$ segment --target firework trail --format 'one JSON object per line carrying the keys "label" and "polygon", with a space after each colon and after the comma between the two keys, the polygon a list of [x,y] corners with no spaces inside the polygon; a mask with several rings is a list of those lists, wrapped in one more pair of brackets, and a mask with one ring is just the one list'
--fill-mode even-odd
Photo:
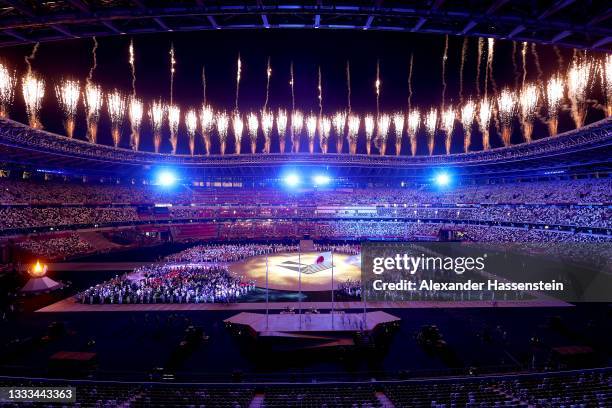
{"label": "firework trail", "polygon": [[225,111],[217,113],[216,118],[216,127],[220,142],[220,151],[223,156],[225,154],[227,137],[229,122],[229,117]]}
{"label": "firework trail", "polygon": [[521,52],[522,62],[522,80],[521,87],[524,87],[525,85],[527,74],[527,65],[526,58],[528,43],[523,41],[522,46]]}
{"label": "firework trail", "polygon": [[398,112],[393,115],[393,123],[395,132],[396,154],[398,156],[400,155],[402,146],[402,141],[403,131],[405,119],[404,114],[400,112]]}
{"label": "firework trail", "polygon": [[514,87],[518,89],[519,85],[520,73],[519,74],[518,67],[516,57],[517,48],[516,43],[514,40],[512,43],[512,61],[514,80]]}
{"label": "firework trail", "polygon": [[268,57],[267,62],[267,66],[266,73],[267,77],[266,84],[266,90],[265,101],[263,110],[267,112],[267,107],[269,99],[269,89],[271,76],[272,72],[271,67],[270,57]]}
{"label": "firework trail", "polygon": [[347,90],[347,97],[348,113],[350,114],[352,109],[351,106],[351,86],[350,67],[350,63],[348,60],[346,63],[346,70]]}
{"label": "firework trail", "polygon": [[407,130],[409,138],[412,157],[416,155],[417,147],[417,140],[416,135],[420,125],[420,112],[416,109],[409,112],[408,117]]}
{"label": "firework trail", "polygon": [[175,53],[174,46],[175,45],[171,44],[170,55],[170,105],[173,106],[174,83],[175,69],[176,60],[175,59]]}
{"label": "firework trail", "polygon": [[322,114],[323,102],[322,81],[321,68],[319,65],[318,70],[318,92],[319,112],[319,116],[323,115]]}
{"label": "firework trail", "polygon": [[101,108],[103,101],[102,92],[100,86],[94,84],[90,81],[88,81],[85,88],[84,102],[86,111],[87,135],[88,140],[92,143],[97,143],[97,127]]}
{"label": "firework trail", "polygon": [[[494,68],[494,56],[495,42],[494,38],[488,38],[488,46],[487,61],[488,69],[487,67],[488,76],[487,80],[490,81],[492,88],[493,92],[497,94],[497,85],[494,76],[493,72]],[[486,90],[485,95],[486,97]]]}
{"label": "firework trail", "polygon": [[590,84],[593,67],[592,63],[588,61],[582,61],[582,62],[575,60],[572,64],[567,77],[568,91],[568,96],[571,102],[571,109],[572,117],[577,128],[582,127],[586,116],[587,106],[586,92]]}
{"label": "firework trail", "polygon": [[295,102],[294,83],[294,74],[293,61],[291,61],[290,68],[290,81],[289,83],[291,87],[292,107],[292,111],[296,110],[295,109]]}
{"label": "firework trail", "polygon": [[378,117],[380,113],[380,108],[379,104],[380,96],[380,88],[381,84],[380,77],[380,67],[379,60],[377,60],[376,69],[375,91],[376,93],[376,116]]}
{"label": "firework trail", "polygon": [[484,40],[483,38],[479,37],[478,40],[477,62],[476,79],[476,86],[477,96],[480,97],[480,85],[481,67],[481,63],[483,54]]}
{"label": "firework trail", "polygon": [[387,114],[383,114],[378,117],[377,130],[377,138],[376,140],[380,155],[384,156],[386,152],[388,134],[390,126],[391,120],[390,116]]}
{"label": "firework trail", "polygon": [[309,150],[310,154],[314,154],[314,144],[316,133],[318,123],[317,116],[311,113],[306,119],[306,127],[307,135],[309,143]]}
{"label": "firework trail", "polygon": [[447,86],[446,77],[446,67],[448,56],[448,52],[449,40],[448,33],[445,37],[445,41],[444,50],[442,58],[442,106],[444,109],[445,103],[445,98]]}
{"label": "firework trail", "polygon": [[191,109],[186,112],[185,118],[185,124],[188,136],[189,142],[189,147],[191,156],[193,156],[195,152],[195,139],[197,127],[198,126],[197,119],[197,115],[195,110]]}
{"label": "firework trail", "polygon": [[134,50],[133,39],[130,40],[129,49],[129,61],[131,72],[131,76],[132,82],[131,80],[132,92],[132,98],[134,98],[136,94],[136,90],[135,86],[136,82],[135,65],[135,55]]}
{"label": "firework trail", "polygon": [[272,112],[266,111],[261,111],[261,124],[262,132],[264,136],[264,153],[270,153],[271,147],[271,134],[274,122],[274,116]]}
{"label": "firework trail", "polygon": [[411,109],[411,105],[413,92],[412,84],[413,68],[413,53],[411,53],[409,70],[408,83],[409,92],[408,99],[408,111],[412,110]]}
{"label": "firework trail", "polygon": [[508,88],[504,88],[498,98],[497,102],[500,121],[502,126],[502,140],[505,147],[509,146],[511,141],[512,127],[512,123],[516,109],[516,97]]}
{"label": "firework trail", "polygon": [[336,149],[337,153],[341,153],[343,149],[344,136],[346,124],[347,114],[343,112],[337,112],[333,117],[332,121],[334,129],[336,136]]}
{"label": "firework trail", "polygon": [[478,123],[483,139],[482,141],[483,145],[483,150],[487,150],[490,149],[490,122],[492,114],[492,109],[490,101],[487,99],[482,99],[479,105],[478,119]]}
{"label": "firework trail", "polygon": [[358,133],[360,126],[360,118],[356,115],[352,114],[348,116],[347,122],[347,126],[348,130],[347,135],[349,142],[349,146],[350,154],[356,154],[357,148]]}
{"label": "firework trail", "polygon": [[304,118],[302,112],[298,110],[293,110],[291,116],[291,121],[292,143],[292,148],[294,152],[298,153],[300,150],[300,138],[303,126]]}
{"label": "firework trail", "polygon": [[468,153],[471,145],[471,139],[472,125],[474,120],[476,108],[475,104],[472,100],[468,100],[461,109],[461,115],[460,119],[462,124],[464,135],[464,152]]}
{"label": "firework trail", "polygon": [[178,129],[180,121],[180,110],[179,106],[175,105],[168,105],[165,109],[167,113],[170,133],[170,140],[172,148],[172,154],[176,154],[178,142]]}
{"label": "firework trail", "polygon": [[130,123],[131,131],[130,144],[133,150],[139,150],[140,144],[140,134],[141,126],[143,118],[144,110],[143,102],[139,99],[135,97],[131,97],[129,103],[128,112],[128,116]]}
{"label": "firework trail", "polygon": [[111,124],[113,142],[115,147],[119,147],[121,136],[121,128],[125,116],[126,104],[126,99],[118,90],[114,90],[113,92],[107,95],[107,108]]}
{"label": "firework trail", "polygon": [[531,53],[533,57],[537,72],[537,80],[538,84],[542,83],[543,72],[540,63],[539,55],[537,51],[536,44],[537,43],[532,43],[531,46]]}
{"label": "firework trail", "polygon": [[369,156],[371,152],[371,147],[373,135],[374,134],[375,124],[374,117],[369,114],[365,116],[364,121],[366,140],[366,151]]}
{"label": "firework trail", "polygon": [[435,142],[435,135],[437,127],[438,111],[433,107],[426,115],[424,124],[427,131],[428,139],[428,150],[430,157],[433,153]]}
{"label": "firework trail", "polygon": [[209,105],[203,104],[203,105],[200,111],[200,123],[202,136],[204,140],[205,147],[207,156],[211,153],[211,133],[215,120],[215,116],[213,110]]}
{"label": "firework trail", "polygon": [[463,93],[464,77],[464,73],[465,61],[467,56],[468,48],[468,37],[464,37],[463,42],[461,56],[460,68],[459,77],[460,82],[459,83],[459,93],[461,104],[463,101]]}
{"label": "firework trail", "polygon": [[553,49],[556,55],[557,59],[557,63],[560,69],[562,68],[564,63],[564,59],[562,54],[558,46],[554,45],[556,46],[553,46]]}
{"label": "firework trail", "polygon": [[257,115],[254,113],[249,113],[247,120],[247,127],[250,139],[251,149],[251,153],[255,155],[256,149],[257,138],[259,126],[259,121]]}
{"label": "firework trail", "polygon": [[605,83],[606,97],[607,106],[606,110],[607,116],[612,116],[612,55],[607,54],[603,63],[602,71],[603,79]]}
{"label": "firework trail", "polygon": [[0,118],[7,118],[9,115],[9,110],[13,103],[14,99],[14,94],[16,83],[16,78],[14,73],[10,72],[9,69],[2,64],[0,64]]}
{"label": "firework trail", "polygon": [[36,42],[38,43],[35,43],[31,52],[28,56],[25,57],[25,61],[27,66],[27,75],[31,75],[32,73],[32,69],[31,62],[35,59],[40,43]]}
{"label": "firework trail", "polygon": [[321,150],[325,155],[328,151],[329,139],[332,125],[331,120],[326,116],[320,116],[318,125],[320,138],[319,139]]}
{"label": "firework trail", "polygon": [[38,78],[35,74],[31,73],[26,74],[22,80],[22,92],[29,121],[29,125],[33,128],[43,128],[38,116],[40,109],[43,96],[44,98],[45,88],[44,80]]}
{"label": "firework trail", "polygon": [[203,103],[205,106],[207,102],[206,97],[207,99],[206,90],[207,85],[206,81],[206,77],[205,66],[202,67],[202,72],[201,76],[203,92]]}
{"label": "firework trail", "polygon": [[75,122],[80,92],[80,85],[78,81],[70,80],[66,80],[55,86],[55,92],[61,110],[64,116],[64,125],[67,137],[72,138],[74,132]]}
{"label": "firework trail", "polygon": [[240,57],[240,54],[238,54],[237,65],[236,85],[235,102],[235,111],[239,110],[238,100],[239,102],[239,92],[241,76],[242,65]]}
{"label": "firework trail", "polygon": [[162,138],[162,129],[164,117],[164,108],[161,101],[154,101],[151,105],[149,112],[149,116],[152,127],[153,133],[153,139],[155,152],[159,154]]}
{"label": "firework trail", "polygon": [[276,118],[276,123],[278,135],[279,137],[280,153],[284,153],[286,145],[286,132],[288,120],[287,111],[283,109],[279,109]]}
{"label": "firework trail", "polygon": [[558,115],[560,106],[563,99],[564,89],[563,80],[558,76],[554,76],[548,80],[546,89],[549,134],[554,137],[557,133],[558,125]]}
{"label": "firework trail", "polygon": [[449,155],[450,153],[452,138],[452,133],[454,128],[454,124],[456,115],[452,107],[449,107],[441,113],[441,121],[440,126],[443,131],[445,135],[445,144],[446,154]]}
{"label": "firework trail", "polygon": [[93,74],[95,70],[97,67],[97,52],[98,44],[96,36],[92,37],[93,41],[92,54],[92,65],[88,73],[88,75],[86,81],[86,85],[92,84],[91,83],[93,78]]}
{"label": "firework trail", "polygon": [[235,138],[235,151],[237,155],[241,154],[241,143],[243,134],[244,124],[240,115],[237,111],[233,116],[232,121],[232,125],[233,131]]}
{"label": "firework trail", "polygon": [[526,142],[531,142],[533,131],[533,121],[536,115],[538,106],[538,91],[535,85],[531,84],[527,84],[519,93],[519,102],[520,114],[524,137]]}

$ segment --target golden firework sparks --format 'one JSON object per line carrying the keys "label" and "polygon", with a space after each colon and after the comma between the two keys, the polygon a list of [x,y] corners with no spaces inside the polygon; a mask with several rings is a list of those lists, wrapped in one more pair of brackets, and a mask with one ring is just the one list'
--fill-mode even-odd
{"label": "golden firework sparks", "polygon": [[144,110],[143,104],[141,100],[135,97],[131,97],[128,108],[128,117],[130,122],[130,126],[132,131],[131,136],[131,145],[134,150],[138,150],[140,143],[140,130],[142,122]]}
{"label": "golden firework sparks", "polygon": [[125,115],[126,105],[126,100],[122,93],[117,90],[112,91],[114,92],[107,94],[107,108],[111,123],[113,141],[116,148],[120,145],[121,129]]}
{"label": "golden firework sparks", "polygon": [[75,121],[80,93],[80,86],[78,81],[70,80],[65,80],[55,86],[55,91],[58,102],[63,113],[65,121],[64,123],[67,135],[71,139],[73,136]]}
{"label": "golden firework sparks", "polygon": [[4,118],[8,116],[10,108],[13,104],[15,87],[16,83],[16,77],[7,67],[0,63],[0,117]]}
{"label": "golden firework sparks", "polygon": [[45,87],[44,80],[39,78],[34,73],[27,73],[22,80],[22,91],[30,126],[34,128],[41,128],[42,126],[38,116],[43,98],[45,93]]}

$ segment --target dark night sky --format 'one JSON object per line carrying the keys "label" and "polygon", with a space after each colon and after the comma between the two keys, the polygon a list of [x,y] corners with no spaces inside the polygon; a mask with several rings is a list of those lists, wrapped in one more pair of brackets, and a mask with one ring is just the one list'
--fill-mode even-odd
{"label": "dark night sky", "polygon": [[[169,46],[174,42],[176,53],[175,100],[183,109],[200,106],[202,97],[201,70],[206,67],[208,101],[216,108],[231,110],[234,104],[237,54],[242,54],[243,68],[240,89],[240,109],[244,112],[261,109],[265,99],[266,59],[271,58],[272,70],[270,107],[290,107],[289,66],[294,61],[296,88],[296,105],[304,111],[317,110],[317,66],[321,66],[323,81],[323,106],[327,114],[347,107],[345,64],[348,59],[351,65],[352,105],[356,112],[375,111],[376,101],[374,89],[376,61],[380,60],[382,87],[380,103],[383,111],[406,110],[408,94],[408,75],[410,55],[414,52],[413,105],[426,109],[440,106],[442,89],[441,64],[445,38],[440,35],[354,31],[301,30],[297,31],[216,31],[185,33],[150,34],[133,37],[136,54],[137,94],[147,100],[161,97],[169,100]],[[61,119],[50,80],[66,77],[78,78],[83,83],[91,64],[92,39],[41,44],[32,68],[48,79],[45,99],[41,116],[46,129],[63,133]],[[99,38],[98,65],[93,78],[107,90],[117,87],[128,94],[132,86],[128,61],[128,47],[131,36]],[[460,60],[463,37],[450,37],[447,66],[447,103],[458,102]],[[498,88],[514,85],[511,42],[498,41],[495,48],[494,73]],[[470,38],[464,76],[464,94],[475,96],[477,38]],[[30,53],[31,45],[0,50],[0,59],[22,74],[25,70],[24,56]],[[558,60],[554,48],[547,46],[537,46],[544,80],[558,69]],[[12,114],[13,118],[26,121],[21,95],[18,91]],[[528,53],[528,81],[537,79],[537,72],[533,57]],[[84,113],[81,105],[75,135],[81,139],[84,135]],[[103,111],[100,136],[102,142],[109,142],[108,132],[104,130],[107,115]],[[143,146],[146,150],[150,144],[149,129],[146,122],[143,131]],[[573,50],[560,49],[565,70]],[[560,131],[571,128],[571,123],[562,114]],[[591,114],[589,122],[599,118],[597,111]],[[546,130],[536,126],[536,137]],[[520,69],[520,51],[515,55]],[[461,143],[455,143],[454,151],[460,148]],[[481,79],[485,76],[483,62]],[[495,136],[492,144],[498,145]]]}

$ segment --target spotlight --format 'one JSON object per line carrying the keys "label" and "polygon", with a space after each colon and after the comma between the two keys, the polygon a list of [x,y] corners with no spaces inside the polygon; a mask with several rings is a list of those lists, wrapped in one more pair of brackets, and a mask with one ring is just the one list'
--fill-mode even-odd
{"label": "spotlight", "polygon": [[440,173],[435,176],[435,182],[438,186],[443,187],[447,186],[450,183],[451,179],[450,175],[447,173]]}
{"label": "spotlight", "polygon": [[294,187],[300,184],[300,177],[296,174],[288,174],[284,179],[285,184],[291,187]]}
{"label": "spotlight", "polygon": [[331,178],[329,176],[322,174],[318,174],[320,175],[315,175],[313,178],[313,182],[315,186],[323,186],[328,184],[331,182]]}
{"label": "spotlight", "polygon": [[175,184],[177,180],[175,174],[169,171],[163,171],[158,174],[157,178],[157,182],[159,185],[167,187]]}

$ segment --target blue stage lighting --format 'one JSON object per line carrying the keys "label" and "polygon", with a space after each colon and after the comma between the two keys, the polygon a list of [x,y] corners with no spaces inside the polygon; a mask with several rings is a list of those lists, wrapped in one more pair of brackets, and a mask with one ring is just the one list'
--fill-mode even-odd
{"label": "blue stage lighting", "polygon": [[171,186],[175,184],[177,180],[176,175],[170,171],[161,171],[157,176],[157,184],[161,185],[162,186],[167,187]]}
{"label": "blue stage lighting", "polygon": [[285,184],[291,187],[294,187],[300,184],[301,181],[299,176],[296,174],[291,173],[293,174],[288,174],[284,179]]}
{"label": "blue stage lighting", "polygon": [[450,174],[443,172],[438,174],[435,177],[435,182],[438,186],[443,187],[444,187],[450,184],[451,180]]}
{"label": "blue stage lighting", "polygon": [[328,184],[331,182],[331,178],[328,176],[324,174],[320,174],[313,176],[313,182],[315,186],[323,186]]}

